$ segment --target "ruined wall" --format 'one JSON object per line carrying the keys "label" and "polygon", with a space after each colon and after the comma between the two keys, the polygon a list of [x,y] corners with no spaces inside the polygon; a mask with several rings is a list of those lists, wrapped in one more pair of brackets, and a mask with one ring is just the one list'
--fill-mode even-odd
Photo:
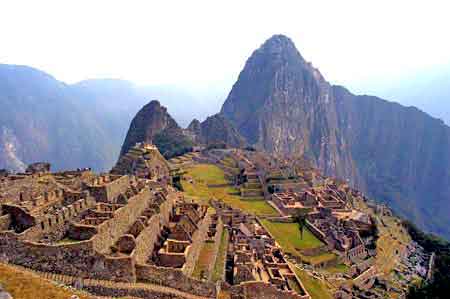
{"label": "ruined wall", "polygon": [[71,223],[68,230],[68,236],[70,239],[83,241],[81,240],[88,240],[95,236],[97,233],[97,227],[91,225],[87,225],[75,223]]}
{"label": "ruined wall", "polygon": [[196,295],[216,298],[216,288],[215,284],[194,279],[186,276],[178,269],[159,267],[152,265],[136,265],[136,275],[138,280],[173,288]]}
{"label": "ruined wall", "polygon": [[153,215],[150,219],[146,228],[140,233],[136,239],[136,246],[132,254],[134,257],[137,263],[144,264],[152,253],[154,249],[154,246],[162,229],[163,226],[169,223],[170,212],[175,203],[175,198],[171,196],[168,196],[167,200],[161,204],[160,209],[160,213]]}
{"label": "ruined wall", "polygon": [[310,299],[309,294],[301,295],[298,294],[293,291],[283,291],[278,289],[273,285],[267,283],[261,282],[247,282],[232,287],[230,288],[231,292],[231,299],[237,298],[256,299]]}
{"label": "ruined wall", "polygon": [[138,288],[124,287],[122,288],[119,286],[112,284],[111,285],[105,284],[103,285],[99,284],[97,285],[89,285],[82,288],[93,294],[98,295],[104,297],[110,297],[119,298],[130,296],[134,298],[143,298],[166,299],[185,299],[185,296],[167,293],[163,293],[153,290],[146,288]]}
{"label": "ruined wall", "polygon": [[207,236],[207,233],[209,229],[209,225],[211,224],[211,214],[208,210],[208,212],[198,225],[198,229],[194,233],[192,237],[192,243],[189,249],[186,257],[186,261],[183,267],[183,273],[188,276],[190,276],[194,270],[196,263],[202,248],[205,240]]}
{"label": "ruined wall", "polygon": [[[59,240],[63,238],[67,232],[69,228],[69,221],[83,212],[90,208],[95,206],[95,201],[93,197],[88,197],[86,198],[82,198],[63,208],[59,211],[52,215],[47,215],[41,218],[40,218],[39,222],[34,229],[28,231],[26,236],[27,240],[32,240],[36,241],[40,238],[44,238],[48,241],[55,241]],[[38,231],[40,228],[41,232]]]}
{"label": "ruined wall", "polygon": [[143,212],[146,208],[152,195],[148,188],[143,188],[140,193],[129,199],[128,204],[114,211],[114,217],[104,222],[97,227],[98,233],[92,238],[94,249],[102,253],[108,253],[111,247],[117,240],[121,236],[126,233],[129,228]]}
{"label": "ruined wall", "polygon": [[105,183],[101,185],[88,186],[88,189],[91,195],[95,197],[97,201],[102,202],[110,202],[117,197],[120,193],[125,193],[127,189],[130,185],[130,180],[129,176],[122,176],[112,181]]}
{"label": "ruined wall", "polygon": [[18,235],[12,232],[2,232],[0,235],[0,255],[4,256],[8,262],[36,270],[46,272],[65,274],[74,276],[132,282],[136,281],[134,262],[131,258],[109,258],[95,252],[92,241],[85,241],[68,244],[55,245],[43,244],[20,240]]}
{"label": "ruined wall", "polygon": [[116,198],[122,193],[125,193],[130,184],[130,181],[129,176],[120,176],[122,177],[118,178],[111,182],[106,185],[106,192],[108,200],[110,200]]}

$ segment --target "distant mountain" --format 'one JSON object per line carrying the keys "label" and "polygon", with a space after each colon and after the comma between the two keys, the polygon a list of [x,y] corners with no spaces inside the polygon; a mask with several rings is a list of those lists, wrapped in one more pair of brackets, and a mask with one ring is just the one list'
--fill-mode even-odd
{"label": "distant mountain", "polygon": [[[205,118],[214,107],[219,105],[217,99],[219,91],[205,92],[203,97],[193,96],[191,90],[170,86],[137,86],[130,82],[116,79],[101,79],[87,80],[71,85],[66,84],[43,72],[30,67],[14,65],[0,65],[0,167],[23,172],[27,164],[38,161],[50,161],[54,170],[83,167],[91,167],[98,171],[109,170],[116,162],[130,122],[139,109],[152,99],[158,99],[172,111],[174,116],[183,126],[187,126],[192,117]],[[201,101],[206,101],[209,96],[211,105],[199,105]]]}
{"label": "distant mountain", "polygon": [[280,34],[269,39],[250,56],[222,107],[221,114],[229,120],[249,143],[261,149],[278,154],[300,154],[309,158],[328,175],[336,176],[348,180],[357,187],[368,192],[372,197],[390,204],[398,213],[411,219],[423,228],[450,238],[450,128],[441,121],[430,116],[413,107],[406,107],[375,97],[354,95],[343,87],[330,85],[318,71],[302,57],[291,40]]}
{"label": "distant mountain", "polygon": [[442,119],[448,125],[450,125],[450,66],[449,64],[416,71],[403,76],[399,76],[386,80],[369,82],[365,84],[364,89],[372,91],[385,98],[394,100],[405,105],[415,106],[435,117]]}
{"label": "distant mountain", "polygon": [[88,108],[80,104],[69,86],[40,71],[25,66],[0,65],[0,168],[7,168],[15,170],[24,170],[24,165],[39,161],[49,161],[58,169],[68,168],[87,167],[101,168],[115,159],[108,133],[96,122],[95,113]]}

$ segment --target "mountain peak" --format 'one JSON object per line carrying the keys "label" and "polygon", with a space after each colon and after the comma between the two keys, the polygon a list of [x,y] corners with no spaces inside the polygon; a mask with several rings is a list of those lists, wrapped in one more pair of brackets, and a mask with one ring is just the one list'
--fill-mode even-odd
{"label": "mountain peak", "polygon": [[272,60],[277,57],[284,58],[284,60],[300,59],[303,63],[305,62],[303,58],[296,47],[294,43],[290,38],[286,36],[281,34],[276,34],[278,35],[274,35],[265,41],[260,48],[255,51],[254,54],[260,54],[269,55]]}
{"label": "mountain peak", "polygon": [[162,106],[158,100],[152,100],[141,109],[132,120],[131,124],[121,151],[121,155],[125,154],[132,147],[137,143],[140,142],[152,143],[156,135],[167,129],[181,131],[181,129],[176,122],[167,111],[166,107]]}

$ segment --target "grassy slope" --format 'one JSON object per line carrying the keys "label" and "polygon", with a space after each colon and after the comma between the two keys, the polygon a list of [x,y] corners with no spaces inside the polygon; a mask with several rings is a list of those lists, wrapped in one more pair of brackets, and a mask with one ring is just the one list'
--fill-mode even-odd
{"label": "grassy slope", "polygon": [[187,176],[193,177],[193,183],[191,183],[187,180],[183,180],[182,184],[187,196],[191,197],[205,203],[211,198],[215,198],[221,200],[230,205],[236,208],[239,208],[247,212],[258,215],[278,215],[277,211],[265,201],[251,198],[243,198],[235,194],[237,190],[231,186],[223,187],[216,187],[212,188],[207,186],[213,184],[226,184],[228,182],[224,176],[224,172],[218,167],[214,165],[204,164],[200,164],[192,167],[187,170]]}
{"label": "grassy slope", "polygon": [[212,275],[212,281],[217,281],[221,279],[225,266],[225,255],[224,253],[227,249],[228,243],[228,239],[229,237],[228,232],[225,228],[222,233],[221,239],[221,243],[220,245],[218,254]]}
{"label": "grassy slope", "polygon": [[210,242],[205,242],[200,253],[200,255],[195,266],[192,276],[193,276],[199,279],[203,279],[208,277],[208,266],[213,262],[212,258],[213,260],[214,243]]}
{"label": "grassy slope", "polygon": [[72,295],[76,294],[82,299],[91,299],[96,297],[92,296],[88,296],[72,290],[68,290],[57,286],[49,281],[29,272],[23,271],[4,264],[0,264],[0,282],[8,293],[9,292],[14,298],[27,299],[68,299]]}
{"label": "grassy slope", "polygon": [[319,280],[314,278],[309,275],[304,271],[294,267],[295,271],[297,275],[301,280],[304,286],[313,299],[331,299],[333,298],[331,294],[329,293],[329,289],[326,285],[326,284]]}

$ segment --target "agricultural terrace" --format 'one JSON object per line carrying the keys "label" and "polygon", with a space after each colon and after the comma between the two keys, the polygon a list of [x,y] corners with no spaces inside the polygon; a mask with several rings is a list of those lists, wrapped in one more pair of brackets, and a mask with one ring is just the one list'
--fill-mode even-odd
{"label": "agricultural terrace", "polygon": [[264,200],[260,198],[242,198],[240,195],[239,190],[229,184],[222,169],[214,165],[208,164],[198,164],[186,169],[187,172],[182,181],[182,186],[186,195],[195,200],[202,203],[208,203],[209,199],[214,198],[220,200],[233,207],[238,208],[249,213],[257,215],[273,216],[277,216],[278,212]]}

